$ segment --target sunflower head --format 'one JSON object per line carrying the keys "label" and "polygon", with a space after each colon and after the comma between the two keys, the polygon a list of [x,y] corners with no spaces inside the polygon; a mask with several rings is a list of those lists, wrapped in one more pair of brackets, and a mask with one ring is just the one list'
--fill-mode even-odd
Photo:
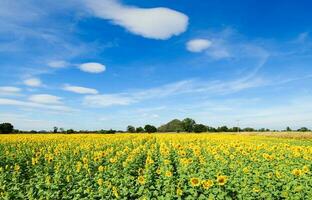
{"label": "sunflower head", "polygon": [[100,178],[97,180],[98,185],[101,186],[102,186],[104,181],[102,180],[104,179]]}
{"label": "sunflower head", "polygon": [[294,169],[292,172],[292,174],[296,176],[300,176],[302,174],[302,170],[298,169]]}
{"label": "sunflower head", "polygon": [[197,178],[194,177],[190,179],[190,183],[192,187],[196,187],[200,185],[200,180]]}
{"label": "sunflower head", "polygon": [[144,176],[139,176],[138,179],[139,184],[143,185],[144,183],[145,185],[145,180]]}
{"label": "sunflower head", "polygon": [[207,190],[207,189],[211,188],[214,184],[212,180],[206,180],[202,182],[202,184],[203,188]]}
{"label": "sunflower head", "polygon": [[104,167],[102,165],[98,167],[98,171],[101,172],[105,171],[104,170]]}
{"label": "sunflower head", "polygon": [[171,177],[172,176],[172,172],[170,171],[166,171],[165,176],[167,177]]}
{"label": "sunflower head", "polygon": [[176,192],[177,196],[181,197],[183,194],[183,190],[181,188],[177,188]]}
{"label": "sunflower head", "polygon": [[308,166],[306,165],[305,165],[302,170],[304,173],[308,173],[310,170]]}
{"label": "sunflower head", "polygon": [[225,185],[227,181],[227,176],[220,175],[217,177],[217,181],[219,185]]}

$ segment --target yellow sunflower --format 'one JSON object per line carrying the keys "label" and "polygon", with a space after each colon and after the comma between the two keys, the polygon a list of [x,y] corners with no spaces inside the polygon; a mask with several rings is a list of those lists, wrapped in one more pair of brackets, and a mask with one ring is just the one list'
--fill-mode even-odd
{"label": "yellow sunflower", "polygon": [[218,184],[222,186],[226,184],[227,182],[227,176],[225,176],[221,175],[217,177],[217,180]]}
{"label": "yellow sunflower", "polygon": [[138,177],[138,181],[141,185],[145,184],[145,180],[144,176],[140,176]]}
{"label": "yellow sunflower", "polygon": [[194,177],[190,179],[190,183],[192,187],[196,187],[200,185],[200,180],[197,178]]}

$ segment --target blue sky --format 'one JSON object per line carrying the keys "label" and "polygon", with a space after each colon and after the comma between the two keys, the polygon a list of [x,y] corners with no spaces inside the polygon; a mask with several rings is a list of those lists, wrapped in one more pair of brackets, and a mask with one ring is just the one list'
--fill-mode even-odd
{"label": "blue sky", "polygon": [[158,126],[174,118],[182,119],[188,117],[194,118],[197,122],[213,126],[236,126],[239,119],[240,126],[261,127],[280,129],[290,126],[294,128],[305,126],[312,128],[312,12],[312,4],[309,0],[293,1],[257,1],[253,0],[223,1],[152,0],[148,1],[138,0],[87,0],[47,1],[22,0],[16,1],[0,0],[0,121],[12,122],[16,128],[28,130],[50,130],[54,126],[78,129],[125,129],[127,125],[142,126],[148,123]]}

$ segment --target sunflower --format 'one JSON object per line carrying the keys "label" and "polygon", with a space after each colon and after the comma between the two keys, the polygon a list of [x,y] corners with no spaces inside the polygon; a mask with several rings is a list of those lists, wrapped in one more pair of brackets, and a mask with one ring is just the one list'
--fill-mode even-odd
{"label": "sunflower", "polygon": [[253,187],[253,192],[257,193],[260,192],[260,188],[258,187]]}
{"label": "sunflower", "polygon": [[300,176],[302,174],[302,170],[298,169],[294,169],[293,171],[292,169],[292,174],[296,176]]}
{"label": "sunflower", "polygon": [[102,165],[98,167],[98,171],[101,172],[105,171],[104,170],[104,167]]}
{"label": "sunflower", "polygon": [[71,180],[71,176],[69,175],[66,176],[66,181],[69,183]]}
{"label": "sunflower", "polygon": [[138,182],[142,185],[144,185],[145,184],[145,180],[144,176],[139,176],[138,178]]}
{"label": "sunflower", "polygon": [[14,167],[14,171],[18,172],[20,170],[20,166],[16,164]]}
{"label": "sunflower", "polygon": [[227,176],[226,176],[221,175],[217,177],[217,181],[220,186],[221,184],[221,186],[226,184],[227,180]]}
{"label": "sunflower", "polygon": [[104,179],[100,178],[97,180],[98,185],[101,186],[102,186],[104,181],[102,180]]}
{"label": "sunflower", "polygon": [[112,190],[115,197],[118,198],[119,198],[119,196],[117,188],[114,186],[113,186]]}
{"label": "sunflower", "polygon": [[167,177],[171,177],[172,176],[172,172],[170,171],[166,171],[165,176]]}
{"label": "sunflower", "polygon": [[308,173],[310,170],[308,166],[306,165],[305,165],[302,170],[304,173]]}
{"label": "sunflower", "polygon": [[177,188],[176,192],[177,196],[181,197],[183,194],[183,192],[181,188]]}
{"label": "sunflower", "polygon": [[202,184],[203,188],[207,190],[207,189],[211,188],[214,184],[212,180],[206,180],[202,182]]}
{"label": "sunflower", "polygon": [[194,177],[190,179],[190,182],[192,187],[196,187],[200,185],[200,180],[198,178],[194,178]]}

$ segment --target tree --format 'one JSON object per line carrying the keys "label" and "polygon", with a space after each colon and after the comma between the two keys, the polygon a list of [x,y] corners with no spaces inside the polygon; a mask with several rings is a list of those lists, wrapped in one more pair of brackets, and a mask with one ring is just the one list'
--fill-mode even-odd
{"label": "tree", "polygon": [[177,119],[175,119],[171,121],[166,124],[163,125],[158,128],[158,131],[161,132],[180,132],[184,130],[183,126],[183,122]]}
{"label": "tree", "polygon": [[136,132],[135,127],[134,127],[130,125],[127,127],[127,132],[130,133],[135,133]]}
{"label": "tree", "polygon": [[252,132],[256,131],[252,128],[248,127],[246,128],[244,128],[243,131],[248,132]]}
{"label": "tree", "polygon": [[210,132],[217,132],[217,129],[213,127],[207,127],[207,131]]}
{"label": "tree", "polygon": [[299,129],[297,130],[301,132],[305,132],[309,131],[309,129],[305,127],[303,127]]}
{"label": "tree", "polygon": [[183,127],[184,131],[188,132],[192,132],[195,124],[197,123],[192,119],[191,118],[187,118],[182,121],[183,125]]}
{"label": "tree", "polygon": [[238,127],[233,127],[232,130],[234,132],[238,132],[242,130]]}
{"label": "tree", "polygon": [[220,126],[222,127],[218,127],[217,130],[219,132],[228,132],[228,130],[229,130],[227,126]]}
{"label": "tree", "polygon": [[149,133],[153,133],[157,132],[157,128],[155,126],[149,125],[145,125],[144,129],[145,131],[145,132]]}
{"label": "tree", "polygon": [[69,129],[65,132],[68,134],[72,134],[76,132],[72,129]]}
{"label": "tree", "polygon": [[141,127],[137,127],[136,130],[137,133],[143,133],[144,131],[145,130]]}
{"label": "tree", "polygon": [[114,134],[118,131],[111,129],[109,130],[107,130],[106,133],[109,134]]}
{"label": "tree", "polygon": [[286,131],[291,132],[293,130],[289,127],[286,127]]}
{"label": "tree", "polygon": [[198,133],[207,132],[207,126],[206,126],[202,124],[195,124],[193,129],[195,133]]}
{"label": "tree", "polygon": [[53,127],[53,133],[57,133],[58,131],[58,127]]}
{"label": "tree", "polygon": [[12,124],[8,123],[3,123],[1,124],[0,125],[0,133],[6,134],[11,133],[13,132],[14,128]]}

